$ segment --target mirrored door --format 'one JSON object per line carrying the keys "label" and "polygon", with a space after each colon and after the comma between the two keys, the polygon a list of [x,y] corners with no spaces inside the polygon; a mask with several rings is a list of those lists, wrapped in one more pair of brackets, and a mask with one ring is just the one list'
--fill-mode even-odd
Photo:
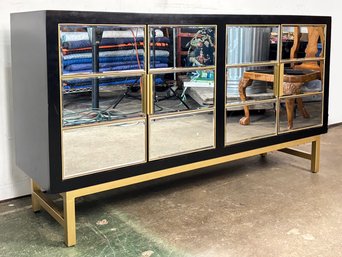
{"label": "mirrored door", "polygon": [[211,148],[215,147],[215,103],[216,59],[216,26],[210,25],[201,26],[167,25],[148,25],[149,58],[148,62],[149,72],[149,92],[148,96],[150,104],[149,113],[149,160],[153,160]]}
{"label": "mirrored door", "polygon": [[139,163],[147,162],[147,135],[145,106],[146,49],[145,45],[146,37],[146,25],[108,25],[86,24],[59,24],[60,76],[62,140],[62,147],[63,179],[84,175]]}

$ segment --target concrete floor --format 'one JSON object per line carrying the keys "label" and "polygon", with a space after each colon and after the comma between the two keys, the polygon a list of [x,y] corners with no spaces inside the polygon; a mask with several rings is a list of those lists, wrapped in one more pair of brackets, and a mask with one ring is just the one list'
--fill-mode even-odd
{"label": "concrete floor", "polygon": [[[268,154],[266,158],[257,156],[169,178],[78,199],[77,206],[77,246],[68,248],[63,245],[63,228],[44,211],[34,214],[30,209],[30,198],[26,197],[0,203],[0,256],[145,256],[193,256],[197,257],[246,256],[298,256],[327,257],[342,256],[342,167],[340,166],[342,147],[340,140],[342,136],[342,125],[330,129],[328,134],[322,136],[321,151],[321,172],[313,175],[309,170],[309,161],[277,152]],[[304,150],[310,146],[303,146]]]}

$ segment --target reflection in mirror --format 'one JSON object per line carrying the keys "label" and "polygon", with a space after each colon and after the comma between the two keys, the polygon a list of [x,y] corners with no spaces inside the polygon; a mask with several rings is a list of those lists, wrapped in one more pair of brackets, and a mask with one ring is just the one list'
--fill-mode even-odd
{"label": "reflection in mirror", "polygon": [[[146,158],[145,147],[145,122],[142,120],[130,121],[132,122],[110,124],[95,126],[91,126],[79,128],[64,130],[62,135],[63,141],[62,145],[63,153],[63,164],[64,178],[76,176],[80,176],[85,174],[103,170],[108,170],[112,168],[144,162]],[[123,146],[125,150],[123,151]]]}
{"label": "reflection in mirror", "polygon": [[[96,78],[62,80],[63,94],[62,103],[63,105],[63,126],[70,126],[86,124],[120,119],[136,117],[142,116],[141,89],[141,85],[142,81],[140,77],[119,77],[115,78],[111,77],[98,78],[99,94],[96,98],[93,97],[92,92],[93,83]],[[93,108],[95,100],[97,100],[98,108]]]}
{"label": "reflection in mirror", "polygon": [[322,91],[322,73],[324,64],[322,60],[317,62],[296,62],[285,64],[283,79],[283,90],[282,95],[292,95],[297,94],[314,92],[318,92]]}
{"label": "reflection in mirror", "polygon": [[247,101],[255,101],[268,99],[276,97],[275,96],[273,84],[274,78],[274,66],[254,66],[250,67],[228,68],[227,69],[226,73],[227,77],[227,103],[239,103]]}
{"label": "reflection in mirror", "polygon": [[225,140],[226,144],[230,144],[253,139],[274,135],[276,135],[276,101],[270,101],[251,105],[247,106],[250,110],[250,118],[251,122],[249,126],[242,126],[239,121],[242,113],[245,106],[231,106],[226,109],[227,116],[226,121]]}
{"label": "reflection in mirror", "polygon": [[324,50],[325,34],[325,25],[307,26],[301,26],[282,26],[282,59],[307,58],[324,57]]}
{"label": "reflection in mirror", "polygon": [[149,123],[150,127],[149,142],[149,152],[150,160],[195,151],[214,147],[214,116],[212,111],[208,112],[204,112],[191,114],[170,116],[171,117],[155,118],[151,118]]}
{"label": "reflection in mirror", "polygon": [[317,125],[321,125],[322,121],[322,93],[310,95],[305,96],[281,98],[280,111],[280,121],[279,130],[282,132],[294,129],[303,128]]}
{"label": "reflection in mirror", "polygon": [[213,107],[214,103],[214,87],[215,81],[214,74],[214,70],[201,70],[197,71],[177,73],[173,73],[154,75],[154,113],[159,113],[179,111],[201,109]]}
{"label": "reflection in mirror", "polygon": [[121,26],[99,25],[60,25],[60,40],[61,68],[62,74],[89,73],[144,69],[144,36],[145,38],[144,26]]}
{"label": "reflection in mirror", "polygon": [[247,63],[264,62],[277,60],[278,44],[278,26],[227,26],[227,64],[240,64]]}
{"label": "reflection in mirror", "polygon": [[150,57],[150,68],[182,67],[203,66],[210,66],[215,65],[215,47],[216,35],[215,37],[216,30],[214,26],[155,26],[149,27]]}

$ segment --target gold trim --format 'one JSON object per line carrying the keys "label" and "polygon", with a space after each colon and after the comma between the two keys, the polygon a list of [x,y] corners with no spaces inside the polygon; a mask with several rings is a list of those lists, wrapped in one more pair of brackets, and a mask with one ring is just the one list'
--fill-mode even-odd
{"label": "gold trim", "polygon": [[275,23],[277,24],[226,24],[226,27],[275,27],[279,26],[279,23]]}
{"label": "gold trim", "polygon": [[81,27],[88,26],[96,26],[113,27],[134,27],[132,28],[137,27],[142,28],[146,26],[141,24],[121,24],[115,23],[111,24],[105,23],[107,24],[99,23],[60,23],[57,25],[64,26],[83,26]]}
{"label": "gold trim", "polygon": [[66,75],[61,75],[61,79],[64,80],[80,79],[85,78],[83,79],[94,78],[99,78],[114,77],[118,77],[137,76],[142,76],[145,74],[145,70],[141,69],[137,70],[130,70],[114,71],[99,73],[81,73]]}
{"label": "gold trim", "polygon": [[150,119],[154,119],[155,120],[180,116],[194,115],[208,112],[214,112],[215,107],[210,107],[206,109],[189,110],[185,111],[172,112],[166,113],[154,114],[149,116]]}
{"label": "gold trim", "polygon": [[[249,142],[255,140],[257,140],[263,138],[269,138],[277,135],[277,134],[276,130],[274,133],[271,133],[259,136],[252,137],[240,140],[239,140],[228,142],[225,141],[225,147],[231,147],[237,144],[243,143],[245,142]],[[276,128],[276,123],[275,125],[275,130]]]}
{"label": "gold trim", "polygon": [[301,23],[295,24],[287,24],[283,23],[285,24],[281,24],[282,26],[287,27],[292,27],[296,26],[305,27],[311,26],[312,27],[326,26],[326,24],[325,23],[319,24],[299,24]]}
{"label": "gold trim", "polygon": [[143,81],[141,85],[142,85],[142,88],[140,89],[141,95],[141,103],[142,113],[147,114],[147,107],[146,109],[147,103],[146,92],[147,92],[146,88],[148,84],[147,83],[147,76],[145,73],[143,77],[142,75],[142,79]]}
{"label": "gold trim", "polygon": [[150,68],[149,70],[149,74],[154,74],[152,75],[159,74],[178,73],[184,72],[188,72],[202,70],[215,70],[215,66],[197,66],[195,67],[179,67],[175,68],[171,67],[167,68]]}
{"label": "gold trim", "polygon": [[280,105],[280,102],[279,97],[277,97],[276,106],[276,135],[278,135],[280,130],[280,107],[281,109]]}
{"label": "gold trim", "polygon": [[305,62],[324,61],[325,59],[325,57],[316,57],[314,58],[299,58],[287,59],[283,59],[282,58],[281,63],[291,63],[302,62],[300,63]]}
{"label": "gold trim", "polygon": [[283,96],[284,86],[283,88],[284,80],[284,69],[285,71],[284,64],[282,63],[280,63],[279,68],[279,73],[278,82],[279,80],[278,89],[278,97],[279,97]]}
{"label": "gold trim", "polygon": [[148,115],[152,115],[154,112],[154,89],[153,74],[148,74],[148,83],[147,102],[147,113]]}
{"label": "gold trim", "polygon": [[286,130],[280,130],[280,126],[279,125],[279,130],[278,134],[280,135],[281,134],[291,133],[293,132],[305,130],[313,128],[321,127],[323,126],[323,122],[320,123],[320,124],[308,126],[298,128],[294,128],[289,130],[288,129]]}
{"label": "gold trim", "polygon": [[108,121],[98,122],[86,124],[71,126],[66,126],[62,128],[62,131],[77,129],[79,129],[96,126],[108,126],[110,125],[119,123],[120,124],[128,123],[136,121],[144,121],[146,117],[142,112],[142,115],[138,117],[134,117],[130,118],[119,119]]}
{"label": "gold trim", "polygon": [[253,62],[249,63],[233,64],[226,64],[226,69],[229,68],[236,68],[245,67],[262,66],[274,66],[279,63],[277,62],[279,61],[275,61],[271,60],[273,61],[263,62]]}
{"label": "gold trim", "polygon": [[316,95],[321,95],[324,93],[321,91],[317,92],[307,92],[299,94],[291,95],[286,95],[280,96],[279,100],[280,98],[280,100],[290,98],[297,98]]}
{"label": "gold trim", "polygon": [[276,96],[274,97],[269,99],[257,100],[248,100],[243,102],[235,103],[230,103],[226,104],[225,108],[235,107],[246,106],[260,104],[266,103],[273,102],[275,103],[277,100]]}
{"label": "gold trim", "polygon": [[[217,148],[217,143],[216,145],[217,137],[216,129],[217,127],[217,118],[216,120],[217,112],[217,96],[216,98],[217,90],[217,59],[216,55],[217,49],[216,51],[217,47],[215,44],[215,63],[214,76],[214,80],[213,99],[213,110],[214,108],[213,115],[213,131],[214,135],[213,140],[214,140],[213,144],[214,148]],[[215,30],[215,43],[217,40],[217,27]]]}
{"label": "gold trim", "polygon": [[278,30],[277,45],[277,61],[278,65],[279,63],[282,58],[281,59],[282,55],[281,57],[282,51],[282,33],[281,24],[278,25]]}
{"label": "gold trim", "polygon": [[215,24],[198,24],[194,25],[188,24],[151,24],[146,26],[148,26],[148,30],[150,28],[165,28],[182,27],[200,28],[207,27],[215,27],[216,29],[217,25]]}
{"label": "gold trim", "polygon": [[279,87],[280,83],[279,78],[280,71],[280,67],[279,63],[275,65],[274,70],[274,74],[273,89],[273,93],[276,98],[278,98],[279,94]]}
{"label": "gold trim", "polygon": [[154,158],[150,158],[150,161],[162,160],[163,159],[178,156],[182,155],[187,154],[195,153],[201,151],[215,149],[214,145],[212,146],[210,146],[198,148],[186,151],[179,152],[165,155],[158,157]]}

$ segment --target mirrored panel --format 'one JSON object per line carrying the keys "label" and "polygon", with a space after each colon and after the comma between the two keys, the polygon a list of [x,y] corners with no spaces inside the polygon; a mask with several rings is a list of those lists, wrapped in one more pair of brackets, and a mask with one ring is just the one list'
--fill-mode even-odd
{"label": "mirrored panel", "polygon": [[257,101],[274,98],[275,96],[276,89],[274,86],[274,76],[275,66],[249,66],[247,67],[242,67],[226,68],[226,84],[227,104],[238,103],[242,103],[248,101]]}
{"label": "mirrored panel", "polygon": [[178,155],[186,153],[214,147],[214,116],[212,111],[208,112],[205,112],[182,115],[177,115],[159,118],[150,118],[149,125],[149,156],[150,160],[171,156]]}
{"label": "mirrored panel", "polygon": [[72,79],[62,81],[62,116],[62,122],[64,127],[115,120],[143,116],[141,96],[142,81],[142,77],[98,77],[100,78]]}
{"label": "mirrored panel", "polygon": [[278,36],[279,26],[227,26],[227,47],[226,64],[232,65],[233,64],[239,64],[260,62],[264,62],[273,61],[277,60],[278,52]]}
{"label": "mirrored panel", "polygon": [[114,123],[103,125],[82,127],[82,128],[69,129],[62,131],[63,169],[63,179],[111,169],[117,167],[145,162],[146,158],[145,145],[146,139],[145,120],[136,120],[123,123]]}
{"label": "mirrored panel", "polygon": [[282,80],[283,82],[281,86],[281,90],[280,95],[292,95],[305,93],[320,92],[323,90],[322,83],[322,72],[324,64],[323,61],[316,61],[312,62],[300,62],[286,63],[285,66]]}
{"label": "mirrored panel", "polygon": [[149,35],[150,49],[149,54],[150,68],[184,67],[203,66],[211,66],[215,65],[216,26],[162,26],[149,26]]}
{"label": "mirrored panel", "polygon": [[303,96],[305,95],[294,97],[280,98],[280,118],[279,131],[284,132],[293,130],[303,128],[320,125],[322,124],[322,118],[323,108],[322,103],[323,95],[320,93]]}
{"label": "mirrored panel", "polygon": [[325,25],[314,25],[310,26],[304,25],[283,25],[282,28],[282,59],[310,58],[320,57],[324,57],[325,29]]}
{"label": "mirrored panel", "polygon": [[215,78],[215,70],[199,70],[197,71],[160,74],[153,76],[154,85],[153,89],[154,103],[154,113],[156,114],[160,113],[181,111],[194,110],[209,108],[214,106]]}
{"label": "mirrored panel", "polygon": [[[276,100],[272,101],[268,101],[251,105],[243,105],[231,106],[226,109],[226,116],[225,141],[226,145],[237,143],[243,141],[255,139],[269,136],[276,135]],[[249,113],[248,118],[249,122],[244,124],[241,122],[241,118],[244,114],[244,108],[249,108]]]}
{"label": "mirrored panel", "polygon": [[90,73],[131,70],[141,70],[145,69],[144,62],[145,51],[144,47],[145,27],[136,25],[132,26],[90,25],[60,25],[60,42],[61,70],[63,75],[69,74]]}

